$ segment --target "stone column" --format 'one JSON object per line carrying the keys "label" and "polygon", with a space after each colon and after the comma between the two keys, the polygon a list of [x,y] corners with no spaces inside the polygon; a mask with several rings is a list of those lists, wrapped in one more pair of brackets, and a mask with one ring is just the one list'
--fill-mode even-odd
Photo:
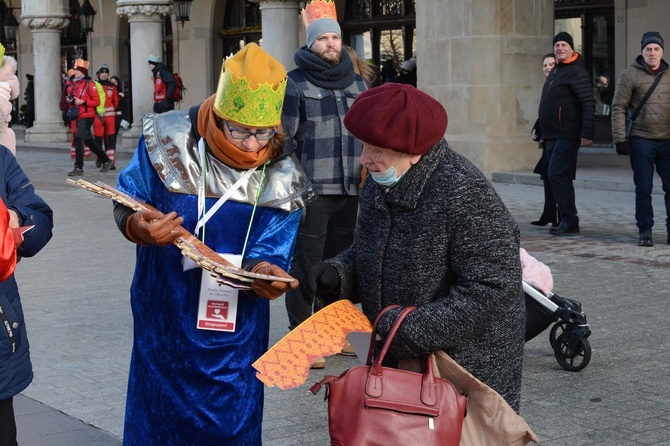
{"label": "stone column", "polygon": [[62,1],[44,0],[26,0],[22,6],[22,24],[31,30],[33,42],[35,109],[35,119],[34,126],[26,130],[25,142],[66,142],[70,140],[69,128],[65,127],[59,107],[62,85],[60,57],[60,45],[61,29],[69,26],[69,13],[67,13]]}
{"label": "stone column", "polygon": [[172,14],[172,0],[117,0],[117,14],[128,18],[130,28],[132,96],[132,104],[134,121],[130,130],[122,133],[123,146],[130,148],[135,147],[142,128],[142,119],[145,114],[153,111],[153,85],[147,60],[150,54],[155,54],[162,57],[162,30],[163,16]]}
{"label": "stone column", "polygon": [[300,26],[302,28],[302,23],[299,15],[300,9],[298,0],[251,0],[258,2],[262,15],[262,33],[263,49],[282,63],[288,72],[294,68],[293,56],[299,45],[298,39]]}
{"label": "stone column", "polygon": [[490,178],[493,172],[532,168],[539,157],[536,143],[532,142],[529,135],[537,116],[542,87],[544,82],[541,67],[542,56],[552,49],[554,0],[516,0],[512,2],[465,2],[461,0],[426,0],[416,3],[417,55],[418,87],[440,101],[444,106],[449,117],[446,138],[452,148],[464,155]]}

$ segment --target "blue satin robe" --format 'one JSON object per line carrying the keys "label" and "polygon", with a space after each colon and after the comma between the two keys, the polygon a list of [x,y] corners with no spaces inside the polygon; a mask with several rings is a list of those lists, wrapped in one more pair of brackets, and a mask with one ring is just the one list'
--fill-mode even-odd
{"label": "blue satin robe", "polygon": [[[239,292],[236,332],[232,333],[196,329],[201,275],[200,267],[183,273],[181,252],[174,245],[163,247],[138,245],[136,267],[131,289],[131,304],[134,321],[134,336],[129,377],[124,433],[124,445],[158,446],[217,445],[261,445],[264,385],[255,377],[255,371],[250,365],[268,349],[269,301],[248,292]],[[170,192],[164,185],[150,162],[143,137],[128,167],[119,174],[118,189],[148,203],[165,212],[175,211],[184,218],[183,226],[191,232],[195,229],[197,214],[197,196]],[[288,271],[300,220],[300,212],[289,213],[280,209],[257,207],[245,258],[264,259]],[[228,200],[206,224],[205,243],[218,253],[241,253],[252,210],[252,205]],[[207,198],[206,209],[212,208],[217,198]]]}

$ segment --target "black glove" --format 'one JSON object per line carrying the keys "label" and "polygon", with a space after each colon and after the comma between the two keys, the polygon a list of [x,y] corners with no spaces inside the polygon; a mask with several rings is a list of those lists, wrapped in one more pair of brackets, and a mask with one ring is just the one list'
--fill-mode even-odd
{"label": "black glove", "polygon": [[627,141],[623,141],[625,142],[616,143],[616,151],[618,155],[623,155],[627,156],[630,155],[630,150],[629,145]]}
{"label": "black glove", "polygon": [[311,267],[301,282],[301,294],[306,301],[311,304],[316,296],[326,296],[338,291],[341,285],[338,269],[326,262],[319,262]]}

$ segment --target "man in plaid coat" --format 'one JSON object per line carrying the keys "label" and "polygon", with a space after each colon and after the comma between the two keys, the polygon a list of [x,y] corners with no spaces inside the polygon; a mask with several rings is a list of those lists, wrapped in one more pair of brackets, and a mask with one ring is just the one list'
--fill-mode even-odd
{"label": "man in plaid coat", "polygon": [[[282,121],[285,132],[289,137],[288,148],[292,146],[319,197],[307,206],[300,227],[291,272],[294,277],[301,279],[311,265],[336,255],[351,244],[357,215],[359,187],[361,182],[361,167],[358,162],[363,146],[343,125],[344,116],[355,99],[366,87],[362,77],[355,73],[352,61],[347,52],[342,50],[341,31],[337,21],[329,17],[314,17],[307,28],[306,45],[296,51],[294,58],[297,68],[288,73],[289,78],[284,104]],[[311,304],[302,296],[299,290],[293,290],[286,295],[286,303],[291,330],[313,314]],[[313,364],[314,369],[326,366],[322,359]]]}

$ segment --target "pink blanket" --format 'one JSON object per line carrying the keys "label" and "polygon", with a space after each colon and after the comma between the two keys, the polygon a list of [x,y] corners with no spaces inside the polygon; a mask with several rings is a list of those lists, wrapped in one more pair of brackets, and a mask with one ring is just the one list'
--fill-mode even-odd
{"label": "pink blanket", "polygon": [[521,262],[523,279],[542,292],[546,296],[550,293],[553,288],[553,280],[550,268],[530,255],[525,249],[520,248],[520,258]]}

